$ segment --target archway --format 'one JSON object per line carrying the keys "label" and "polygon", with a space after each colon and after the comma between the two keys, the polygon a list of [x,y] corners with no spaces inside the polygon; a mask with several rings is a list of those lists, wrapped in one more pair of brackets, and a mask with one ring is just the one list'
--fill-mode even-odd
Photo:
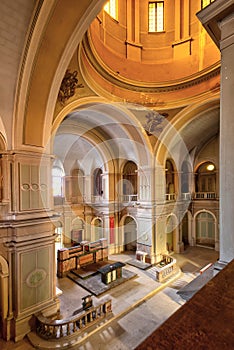
{"label": "archway", "polygon": [[213,162],[205,162],[199,166],[196,172],[196,180],[195,182],[196,198],[216,199],[216,168]]}
{"label": "archway", "polygon": [[184,217],[183,217],[181,226],[182,230],[182,240],[184,244],[185,249],[189,244],[189,224],[188,213],[185,213]]}
{"label": "archway", "polygon": [[167,219],[166,226],[166,247],[168,252],[171,252],[176,251],[177,237],[177,225],[176,220],[174,215],[170,215]]}
{"label": "archway", "polygon": [[196,245],[201,245],[205,247],[211,248],[215,248],[215,220],[212,214],[206,211],[202,212],[201,212],[196,215]]}
{"label": "archway", "polygon": [[81,242],[84,238],[84,224],[83,220],[79,218],[75,218],[72,223],[71,236],[71,241],[72,245],[75,245]]}
{"label": "archway", "polygon": [[103,238],[103,224],[101,219],[99,218],[95,218],[92,223],[93,233],[92,235],[93,239],[91,240],[95,241],[100,240],[98,239]]}
{"label": "archway", "polygon": [[133,161],[129,161],[124,165],[123,172],[123,191],[124,201],[129,201],[136,200],[137,190],[137,166]]}
{"label": "archway", "polygon": [[131,216],[127,216],[124,221],[124,250],[127,251],[136,251],[137,235],[137,225],[135,220]]}

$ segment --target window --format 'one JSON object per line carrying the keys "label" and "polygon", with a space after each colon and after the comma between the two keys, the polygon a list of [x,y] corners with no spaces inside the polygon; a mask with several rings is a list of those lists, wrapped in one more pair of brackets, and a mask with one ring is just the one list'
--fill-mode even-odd
{"label": "window", "polygon": [[64,173],[62,169],[58,167],[54,167],[52,170],[53,188],[53,196],[62,196],[63,194],[63,179]]}
{"label": "window", "polygon": [[110,0],[105,4],[104,9],[110,16],[116,20],[118,19],[118,7],[117,0]]}
{"label": "window", "polygon": [[160,32],[164,31],[164,1],[157,1],[155,2],[149,2],[149,12],[148,10],[149,16],[149,32]]}
{"label": "window", "polygon": [[102,196],[103,192],[102,185],[102,169],[98,168],[97,167],[94,171],[93,176],[93,192],[94,196]]}
{"label": "window", "polygon": [[209,5],[216,0],[202,0],[201,3],[201,9],[203,9]]}

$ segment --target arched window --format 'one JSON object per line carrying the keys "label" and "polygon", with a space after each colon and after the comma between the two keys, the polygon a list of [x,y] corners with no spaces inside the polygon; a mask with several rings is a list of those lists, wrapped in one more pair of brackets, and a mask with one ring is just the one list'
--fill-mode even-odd
{"label": "arched window", "polygon": [[98,168],[96,168],[93,173],[93,195],[96,196],[102,196],[103,192],[102,181],[102,169]]}
{"label": "arched window", "polygon": [[52,170],[52,177],[53,195],[55,197],[62,197],[63,195],[63,178],[65,174],[64,173],[63,169],[60,168],[60,167],[55,166]]}

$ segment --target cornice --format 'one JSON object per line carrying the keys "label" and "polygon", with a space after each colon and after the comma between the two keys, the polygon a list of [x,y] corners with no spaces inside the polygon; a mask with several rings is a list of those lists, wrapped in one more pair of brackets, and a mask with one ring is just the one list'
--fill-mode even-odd
{"label": "cornice", "polygon": [[81,44],[81,49],[85,55],[90,64],[97,73],[103,78],[110,83],[115,85],[123,89],[130,90],[137,92],[148,93],[156,93],[171,92],[175,91],[189,88],[202,83],[209,80],[214,77],[220,75],[220,60],[208,68],[198,72],[185,78],[157,83],[141,82],[128,79],[119,75],[108,67],[105,64],[97,53],[91,40],[89,33],[87,32],[84,37]]}

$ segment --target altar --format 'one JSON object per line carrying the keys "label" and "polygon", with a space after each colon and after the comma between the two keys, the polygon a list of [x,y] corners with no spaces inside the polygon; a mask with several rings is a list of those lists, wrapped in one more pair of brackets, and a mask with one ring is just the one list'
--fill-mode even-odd
{"label": "altar", "polygon": [[97,270],[101,275],[101,279],[103,283],[108,284],[122,277],[122,267],[126,265],[125,264],[121,262],[114,262],[110,264],[108,264],[106,265]]}

